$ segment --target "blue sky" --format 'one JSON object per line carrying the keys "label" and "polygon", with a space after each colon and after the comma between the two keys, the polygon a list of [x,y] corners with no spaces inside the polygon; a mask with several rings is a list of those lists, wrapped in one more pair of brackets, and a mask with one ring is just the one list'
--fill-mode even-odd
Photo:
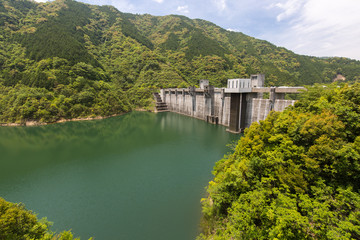
{"label": "blue sky", "polygon": [[[281,46],[300,54],[322,57],[327,56],[340,56],[360,60],[360,0],[260,0],[256,1],[252,0],[77,0],[86,3],[98,5],[111,5],[124,12],[144,14],[145,13],[160,16],[171,14],[178,14],[193,18],[201,18],[212,22],[223,28],[244,33],[253,37],[269,41],[277,46]],[[44,2],[47,0],[35,0],[39,2]]]}

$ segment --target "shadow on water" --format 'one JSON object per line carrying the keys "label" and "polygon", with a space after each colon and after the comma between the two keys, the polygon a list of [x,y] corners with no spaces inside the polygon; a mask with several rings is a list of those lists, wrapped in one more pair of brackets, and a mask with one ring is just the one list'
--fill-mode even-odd
{"label": "shadow on water", "polygon": [[224,145],[239,137],[225,132],[225,127],[212,125],[195,119],[172,113],[158,113],[134,112],[125,115],[101,120],[62,123],[36,127],[0,127],[0,147],[2,167],[0,169],[0,195],[9,201],[26,203],[27,207],[55,222],[54,229],[72,229],[76,235],[86,238],[93,236],[99,239],[192,239],[196,236],[200,210],[199,201],[211,176],[212,167],[228,150]]}

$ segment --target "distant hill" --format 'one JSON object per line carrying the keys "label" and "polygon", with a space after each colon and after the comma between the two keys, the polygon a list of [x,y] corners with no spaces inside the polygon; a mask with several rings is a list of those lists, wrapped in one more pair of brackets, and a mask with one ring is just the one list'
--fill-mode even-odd
{"label": "distant hill", "polygon": [[[114,90],[113,97],[118,98],[118,91],[124,93],[121,98],[130,105],[125,109],[130,109],[135,106],[145,106],[149,104],[148,98],[152,88],[186,86],[197,84],[199,79],[209,79],[211,84],[219,87],[224,86],[228,78],[243,78],[255,73],[266,73],[266,85],[301,85],[317,83],[330,83],[340,73],[350,82],[360,79],[360,62],[344,58],[320,58],[298,55],[284,48],[276,46],[266,41],[256,39],[241,33],[228,31],[210,22],[198,19],[193,20],[183,16],[173,15],[159,17],[124,13],[111,6],[98,6],[85,4],[70,0],[57,0],[45,3],[38,3],[28,0],[0,0],[0,82],[7,89],[2,92],[9,92],[11,87],[18,85],[34,88],[43,88],[54,94],[54,100],[61,95],[70,99],[68,109],[64,109],[65,114],[56,112],[58,117],[72,117],[90,115],[91,111],[101,115],[113,113],[114,109],[109,109],[106,113],[100,111],[100,105],[94,110],[96,101],[100,99],[98,81],[104,81]],[[23,121],[15,117],[6,117],[4,121]],[[77,110],[70,114],[69,109],[79,103]],[[33,113],[24,119],[30,118],[39,119]],[[86,94],[78,95],[87,89]],[[61,100],[59,106],[64,104]]]}

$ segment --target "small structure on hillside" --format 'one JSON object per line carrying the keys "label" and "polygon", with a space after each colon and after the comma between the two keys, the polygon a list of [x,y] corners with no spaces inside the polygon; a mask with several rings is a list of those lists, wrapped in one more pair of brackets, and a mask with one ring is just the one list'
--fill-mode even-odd
{"label": "small structure on hillside", "polygon": [[341,74],[337,74],[337,75],[333,80],[333,82],[338,81],[345,81],[346,79],[346,77]]}

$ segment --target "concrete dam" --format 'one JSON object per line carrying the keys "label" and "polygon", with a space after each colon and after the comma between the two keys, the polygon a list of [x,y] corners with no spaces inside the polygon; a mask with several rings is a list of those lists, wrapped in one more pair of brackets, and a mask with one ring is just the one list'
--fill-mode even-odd
{"label": "concrete dam", "polygon": [[[200,88],[191,87],[187,88],[177,88],[161,89],[159,93],[154,94],[157,104],[157,110],[161,112],[165,110],[182,114],[203,120],[215,124],[220,124],[228,127],[228,131],[235,133],[239,133],[249,126],[254,122],[265,119],[270,111],[283,111],[288,105],[294,105],[295,100],[285,100],[285,94],[290,93],[297,93],[301,90],[307,90],[302,87],[263,87],[265,79],[263,74],[251,75],[250,79],[229,79],[226,88],[215,88],[209,85],[209,80],[200,80]],[[264,93],[268,93],[269,97],[267,100],[263,98]]]}

